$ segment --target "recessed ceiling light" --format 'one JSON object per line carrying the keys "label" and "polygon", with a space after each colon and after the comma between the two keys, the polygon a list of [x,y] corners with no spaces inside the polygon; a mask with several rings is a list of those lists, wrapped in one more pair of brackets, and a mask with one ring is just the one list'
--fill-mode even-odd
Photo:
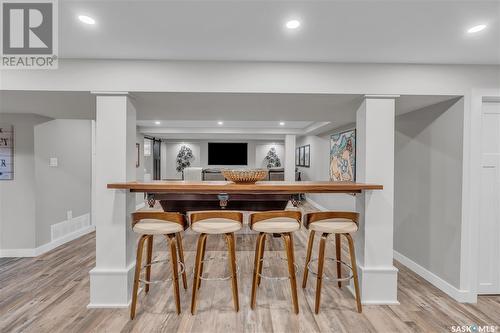
{"label": "recessed ceiling light", "polygon": [[487,27],[485,24],[479,24],[481,25],[477,25],[472,27],[467,30],[468,33],[474,33],[479,32],[483,30]]}
{"label": "recessed ceiling light", "polygon": [[223,125],[223,121],[218,121],[218,125]]}
{"label": "recessed ceiling light", "polygon": [[290,20],[288,21],[287,21],[285,26],[287,27],[285,28],[291,29],[295,29],[299,28],[301,24],[300,21],[296,20]]}
{"label": "recessed ceiling light", "polygon": [[93,25],[96,23],[95,19],[92,18],[88,16],[84,15],[79,15],[78,18],[80,21],[86,24]]}
{"label": "recessed ceiling light", "polygon": [[284,126],[285,124],[285,122],[280,122],[279,124],[280,126]]}
{"label": "recessed ceiling light", "polygon": [[160,125],[162,123],[159,121],[155,121],[156,126],[157,125]]}

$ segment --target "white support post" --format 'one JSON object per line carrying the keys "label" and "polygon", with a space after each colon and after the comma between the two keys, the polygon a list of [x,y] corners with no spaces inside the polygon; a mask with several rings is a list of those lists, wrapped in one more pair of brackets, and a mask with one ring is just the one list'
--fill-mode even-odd
{"label": "white support post", "polygon": [[394,151],[395,129],[395,100],[396,96],[365,96],[364,101],[357,111],[356,118],[357,140],[356,181],[363,183],[383,184],[384,189],[380,191],[368,191],[358,195],[356,201],[356,208],[360,215],[360,230],[355,234],[356,251],[360,281],[362,300],[364,304],[398,304],[397,297],[397,270],[393,265],[393,231],[394,219],[393,215],[394,195]]}
{"label": "white support post", "polygon": [[284,169],[285,175],[285,181],[295,181],[295,156],[296,140],[296,136],[294,135],[286,135],[285,138],[285,171]]}
{"label": "white support post", "polygon": [[96,93],[96,123],[95,138],[96,142],[95,163],[95,190],[94,211],[96,231],[96,267],[90,271],[90,301],[89,308],[120,307],[125,307],[129,305],[135,265],[135,236],[131,229],[131,214],[135,209],[135,195],[128,191],[107,189],[107,184],[111,182],[122,182],[135,180],[136,111],[127,93]]}

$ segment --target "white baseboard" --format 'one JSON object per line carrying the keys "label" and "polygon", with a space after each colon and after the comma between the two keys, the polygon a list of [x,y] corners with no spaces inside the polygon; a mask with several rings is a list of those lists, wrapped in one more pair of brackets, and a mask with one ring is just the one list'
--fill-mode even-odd
{"label": "white baseboard", "polygon": [[95,267],[89,272],[90,280],[90,301],[86,308],[126,308],[130,305],[132,288],[134,279],[135,267],[135,262],[131,262],[128,266],[122,268],[118,267]]}
{"label": "white baseboard", "polygon": [[48,243],[42,245],[36,248],[20,249],[0,249],[0,257],[36,257],[52,250],[66,243],[76,239],[91,232],[95,230],[95,225],[88,225],[88,226],[67,234]]}
{"label": "white baseboard", "polygon": [[461,290],[455,287],[430,271],[398,252],[394,250],[393,258],[433,285],[437,288],[444,292],[457,301],[462,303],[473,302],[473,300],[471,297],[471,292],[467,290]]}
{"label": "white baseboard", "polygon": [[110,304],[96,304],[90,303],[87,305],[87,309],[99,309],[118,308],[129,308],[131,302],[127,303],[129,304],[122,304],[118,303],[114,304],[108,303]]}
{"label": "white baseboard", "polygon": [[35,257],[50,251],[66,243],[76,239],[91,232],[95,231],[95,225],[90,225],[78,230],[77,230],[62,237],[36,248],[35,251]]}
{"label": "white baseboard", "polygon": [[0,249],[0,258],[5,258],[24,257],[35,257],[35,249],[31,248],[27,248],[23,249]]}

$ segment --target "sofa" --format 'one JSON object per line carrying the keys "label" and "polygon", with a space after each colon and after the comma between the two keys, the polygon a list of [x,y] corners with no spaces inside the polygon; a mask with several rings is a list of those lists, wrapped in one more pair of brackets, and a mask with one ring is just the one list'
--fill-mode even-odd
{"label": "sofa", "polygon": [[[201,180],[208,181],[222,181],[226,180],[222,174],[221,169],[215,168],[190,167],[184,169],[183,176],[183,180],[197,181]],[[268,170],[268,176],[263,180],[274,181],[284,181],[284,168],[273,168]],[[296,182],[301,180],[301,176],[300,172],[296,171],[295,178]]]}

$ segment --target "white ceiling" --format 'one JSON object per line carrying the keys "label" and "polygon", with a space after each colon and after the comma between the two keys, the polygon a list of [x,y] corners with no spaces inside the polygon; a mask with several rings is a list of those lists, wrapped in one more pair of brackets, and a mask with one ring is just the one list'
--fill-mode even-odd
{"label": "white ceiling", "polygon": [[[253,93],[153,93],[135,92],[132,97],[136,107],[139,130],[144,133],[161,137],[182,139],[193,138],[241,138],[241,134],[250,139],[281,139],[286,134],[316,134],[355,122],[355,113],[362,100],[362,95],[333,94],[275,94]],[[95,119],[95,97],[87,92],[0,91],[0,113],[29,113],[33,113],[53,118],[70,119]],[[457,97],[446,95],[403,95],[396,99],[396,111],[398,115],[417,110],[438,103],[450,100]],[[279,121],[285,121],[284,127],[279,125]],[[224,121],[223,126],[217,125],[218,121]],[[160,121],[161,125],[156,125],[154,121]]]}
{"label": "white ceiling", "polygon": [[[285,124],[280,126],[280,121],[224,121],[224,117],[217,120],[192,120],[188,121],[184,120],[168,120],[160,121],[160,125],[155,122],[157,121],[149,120],[141,120],[137,121],[137,125],[141,127],[166,127],[183,129],[190,128],[196,129],[203,128],[228,128],[232,129],[236,128],[261,129],[304,129],[314,123],[311,121],[290,121],[282,122]],[[219,125],[219,121],[223,121],[222,125]]]}
{"label": "white ceiling", "polygon": [[37,91],[12,91],[0,90],[0,113],[33,113],[52,118],[66,119],[95,119],[95,104],[93,96],[89,92]]}
{"label": "white ceiling", "polygon": [[[59,14],[60,56],[64,58],[161,59],[200,60],[294,61],[405,63],[500,64],[500,2],[475,0],[471,1],[379,0],[351,1],[119,1],[114,0],[88,1],[59,0]],[[297,31],[285,31],[283,26],[287,19],[298,18],[303,24]],[[98,23],[94,26],[84,25],[76,17],[82,14],[94,17]],[[466,29],[481,23],[488,24],[487,29],[474,35],[467,34]]]}

